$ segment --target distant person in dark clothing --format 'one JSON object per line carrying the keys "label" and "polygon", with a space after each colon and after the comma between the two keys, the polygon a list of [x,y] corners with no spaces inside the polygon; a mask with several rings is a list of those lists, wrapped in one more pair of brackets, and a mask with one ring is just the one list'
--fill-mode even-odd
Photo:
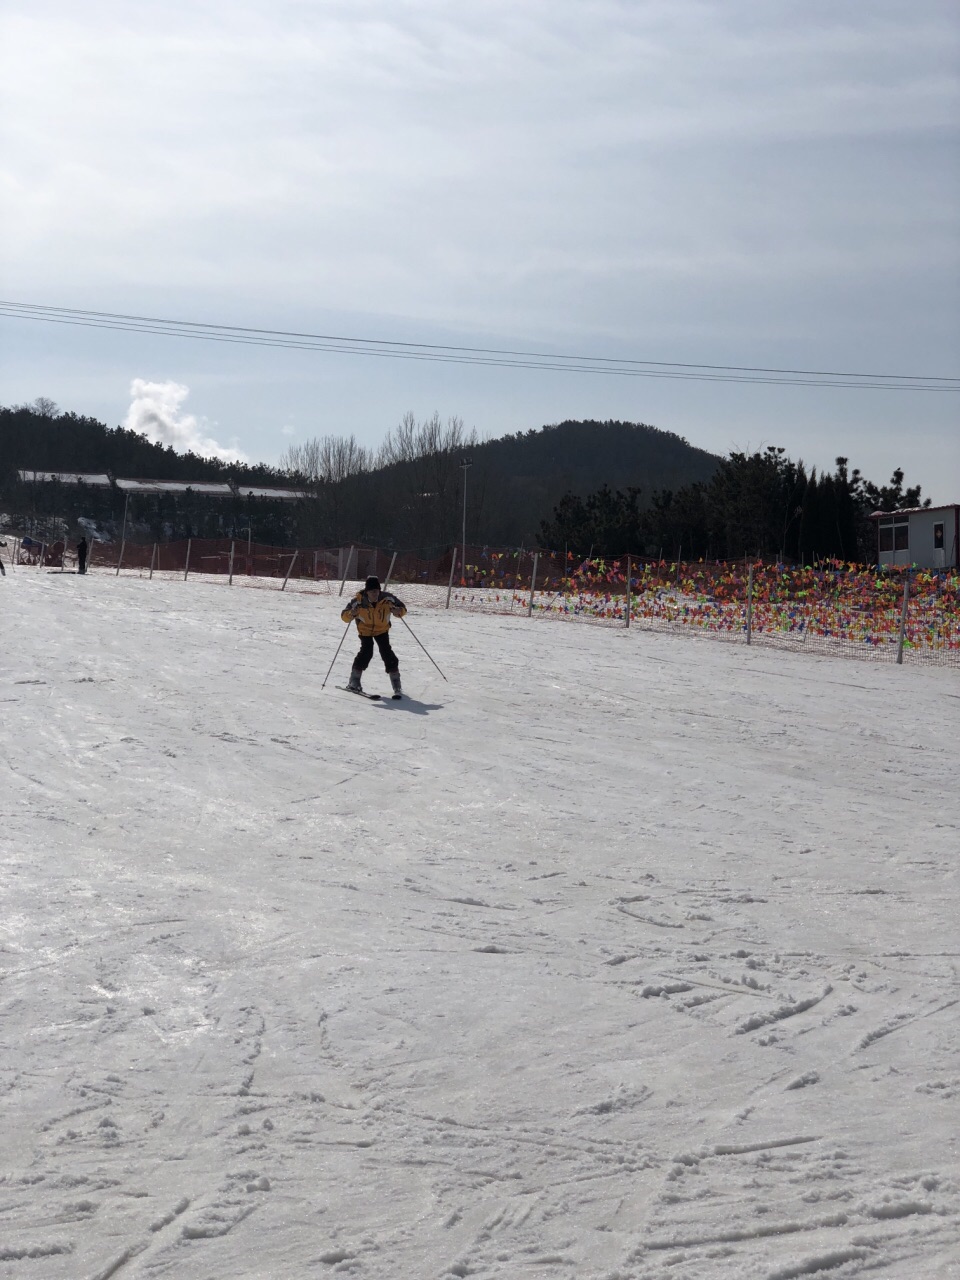
{"label": "distant person in dark clothing", "polygon": [[85,575],[88,550],[88,545],[84,536],[82,537],[76,546],[78,566],[77,572]]}

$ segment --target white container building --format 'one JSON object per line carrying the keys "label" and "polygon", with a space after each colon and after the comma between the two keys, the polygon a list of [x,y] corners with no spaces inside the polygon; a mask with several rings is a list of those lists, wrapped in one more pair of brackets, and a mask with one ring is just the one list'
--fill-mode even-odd
{"label": "white container building", "polygon": [[909,565],[925,568],[960,568],[960,504],[945,505],[873,513],[870,518],[876,523],[878,539],[877,563],[881,565]]}

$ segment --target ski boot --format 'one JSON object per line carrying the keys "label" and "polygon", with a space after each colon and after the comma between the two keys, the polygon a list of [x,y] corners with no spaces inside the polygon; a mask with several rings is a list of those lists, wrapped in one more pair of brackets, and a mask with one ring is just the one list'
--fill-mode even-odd
{"label": "ski boot", "polygon": [[393,691],[392,697],[395,701],[402,697],[402,691],[400,674],[398,670],[390,673],[390,679]]}
{"label": "ski boot", "polygon": [[361,671],[356,668],[352,668],[346,687],[349,691],[357,693],[363,693],[361,682]]}

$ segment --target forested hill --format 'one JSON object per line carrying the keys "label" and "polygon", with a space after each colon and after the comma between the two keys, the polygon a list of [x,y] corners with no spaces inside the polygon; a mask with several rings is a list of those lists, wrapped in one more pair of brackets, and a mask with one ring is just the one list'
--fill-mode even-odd
{"label": "forested hill", "polygon": [[354,438],[326,437],[289,448],[283,461],[307,488],[314,488],[325,507],[333,543],[351,539],[368,544],[428,548],[461,540],[466,479],[466,541],[486,545],[533,546],[540,536],[540,526],[566,494],[585,495],[603,485],[635,492],[637,501],[646,506],[656,493],[710,480],[721,459],[693,447],[676,435],[647,425],[617,421],[565,421],[483,442],[456,417],[441,423],[438,414],[420,423],[409,412],[376,451],[360,446]]}
{"label": "forested hill", "polygon": [[[359,448],[352,438],[327,437],[320,443],[322,463],[290,469],[222,462],[151,443],[145,436],[39,404],[0,409],[0,509],[10,515],[54,513],[73,523],[80,515],[94,515],[107,533],[125,507],[117,492],[47,492],[17,484],[17,470],[107,473],[115,477],[193,481],[224,481],[282,487],[294,481],[314,497],[297,504],[244,504],[243,519],[257,524],[262,540],[314,546],[348,543],[428,549],[458,541],[462,533],[464,456],[472,461],[467,477],[468,541],[500,545],[533,545],[564,494],[586,495],[605,485],[615,490],[637,489],[644,507],[657,491],[674,490],[712,478],[721,460],[671,433],[647,425],[615,421],[568,421],[485,441],[463,431],[461,421],[413,423],[404,448],[386,441],[380,449]],[[230,527],[237,514],[221,504],[167,500],[137,504],[138,527],[154,535],[179,536]]]}
{"label": "forested hill", "polygon": [[123,526],[130,540],[159,540],[189,536],[220,536],[241,526],[263,542],[287,544],[299,533],[297,504],[261,499],[211,499],[197,494],[140,496],[129,502],[130,523],[123,525],[128,509],[126,495],[113,486],[104,489],[57,483],[20,483],[18,471],[107,474],[115,478],[175,481],[185,484],[208,481],[283,488],[289,481],[276,467],[225,462],[150,442],[144,435],[119,427],[112,429],[95,419],[57,411],[56,406],[42,400],[31,406],[0,407],[0,524],[48,542],[80,533],[95,530],[106,541],[118,537]]}
{"label": "forested hill", "polygon": [[640,487],[648,499],[655,490],[678,488],[686,484],[710,479],[716,470],[720,458],[690,444],[678,435],[648,425],[617,421],[569,421],[485,442],[473,449],[473,459],[523,483],[534,482],[556,498],[568,491],[586,493],[606,483],[612,488]]}
{"label": "forested hill", "polygon": [[[501,479],[532,495],[540,519],[566,491],[585,494],[605,484],[614,488],[639,487],[648,498],[655,489],[674,489],[713,476],[720,459],[672,433],[642,424],[616,421],[567,421],[475,444],[469,451],[478,476]],[[288,477],[278,469],[264,464],[227,463],[150,442],[145,436],[69,412],[49,414],[26,406],[0,409],[0,481],[9,483],[15,470],[103,472],[127,478],[218,481],[230,478],[251,483],[283,483]]]}
{"label": "forested hill", "polygon": [[567,492],[584,495],[605,484],[614,489],[639,488],[642,502],[649,502],[654,492],[711,479],[720,461],[716,456],[692,446],[678,435],[644,424],[616,421],[567,421],[477,444],[469,452],[473,464],[468,482],[481,506],[485,541],[510,544],[535,542],[541,520],[546,519]]}
{"label": "forested hill", "polygon": [[172,447],[150,442],[145,436],[121,427],[111,429],[95,419],[31,406],[19,406],[11,408],[0,407],[0,486],[12,484],[18,470],[58,472],[105,473],[124,478],[188,481],[223,481],[231,479],[252,484],[284,484],[284,477],[274,468],[261,465],[245,465],[176,452]]}

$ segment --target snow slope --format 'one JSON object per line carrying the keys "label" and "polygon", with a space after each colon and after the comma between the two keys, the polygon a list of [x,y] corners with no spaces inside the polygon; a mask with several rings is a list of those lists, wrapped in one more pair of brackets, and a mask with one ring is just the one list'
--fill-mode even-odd
{"label": "snow slope", "polygon": [[[2,915],[0,919],[0,1276],[29,1280],[493,1277],[598,1280],[960,1275],[960,1099],[958,673],[871,665],[546,621],[412,610],[408,620],[450,680],[445,684],[401,624],[394,631],[409,701],[370,703],[319,685],[342,632],[338,599],[171,581],[16,572],[0,584],[4,645],[0,681]],[[349,639],[331,681],[344,679],[355,642]],[[385,675],[372,666],[365,685],[387,691]]]}

